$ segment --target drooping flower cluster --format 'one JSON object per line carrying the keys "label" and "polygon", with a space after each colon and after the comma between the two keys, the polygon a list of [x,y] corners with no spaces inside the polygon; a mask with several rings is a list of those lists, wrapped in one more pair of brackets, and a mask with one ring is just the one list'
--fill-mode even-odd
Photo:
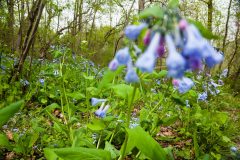
{"label": "drooping flower cluster", "polygon": [[106,115],[107,110],[111,107],[110,106],[109,104],[105,105],[105,101],[106,103],[107,99],[101,99],[95,98],[91,98],[91,105],[94,106],[99,105],[97,104],[101,103],[101,105],[99,109],[95,111],[95,115],[101,118],[104,118]]}
{"label": "drooping flower cluster", "polygon": [[148,27],[143,41],[145,48],[144,52],[141,55],[141,49],[140,49],[134,45],[135,55],[137,59],[134,65],[130,52],[131,48],[128,47],[118,50],[113,60],[110,62],[109,67],[112,70],[116,70],[119,65],[123,65],[127,66],[127,73],[124,79],[128,82],[138,82],[139,80],[138,76],[135,70],[136,67],[142,72],[146,72],[150,73],[154,70],[156,61],[158,57],[163,57],[165,50],[165,43],[168,49],[168,56],[166,60],[166,64],[168,69],[168,76],[174,78],[178,83],[177,87],[180,93],[184,93],[190,89],[194,84],[192,80],[184,76],[185,71],[192,71],[202,69],[204,61],[208,67],[212,67],[219,63],[223,60],[223,55],[216,51],[201,35],[197,28],[192,24],[188,24],[186,20],[180,19],[174,30],[171,29],[168,33],[161,31],[161,27],[150,27],[148,26],[153,26],[144,22],[139,25],[131,25],[126,27],[125,32],[126,37],[131,40],[135,41],[139,36],[142,30]]}

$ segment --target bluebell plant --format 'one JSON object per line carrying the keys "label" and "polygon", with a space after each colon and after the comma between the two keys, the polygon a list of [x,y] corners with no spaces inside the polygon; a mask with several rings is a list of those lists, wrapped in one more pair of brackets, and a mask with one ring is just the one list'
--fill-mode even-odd
{"label": "bluebell plant", "polygon": [[92,106],[96,106],[97,104],[102,103],[107,101],[107,99],[101,99],[95,98],[91,98],[91,104]]}
{"label": "bluebell plant", "polygon": [[[118,50],[113,60],[110,62],[109,67],[112,70],[116,70],[119,65],[123,65],[127,66],[127,73],[125,77],[126,82],[130,83],[134,83],[139,82],[138,72],[135,71],[135,67],[142,72],[152,73],[155,67],[157,59],[163,57],[165,51],[165,45],[167,46],[168,54],[166,61],[166,63],[168,70],[168,77],[178,79],[179,83],[177,87],[180,93],[184,93],[188,91],[194,84],[192,80],[188,78],[184,77],[185,72],[189,71],[202,70],[204,61],[208,67],[212,67],[219,63],[223,60],[224,56],[212,47],[209,42],[203,38],[197,27],[192,24],[189,24],[186,20],[182,18],[178,18],[177,21],[174,21],[169,25],[173,27],[160,26],[157,24],[152,24],[150,20],[143,22],[138,25],[128,25],[124,31],[125,35],[128,39],[133,41],[134,44],[133,51],[130,46]],[[144,46],[143,51],[137,47],[135,43],[139,36],[142,31],[146,31],[143,41]],[[131,54],[132,50],[135,54],[133,59],[131,58]],[[162,23],[168,25],[169,21]]]}
{"label": "bluebell plant", "polygon": [[106,115],[107,110],[110,108],[110,105],[106,105],[106,107],[104,102],[103,102],[100,107],[96,112],[95,110],[95,115],[101,118],[104,118]]}

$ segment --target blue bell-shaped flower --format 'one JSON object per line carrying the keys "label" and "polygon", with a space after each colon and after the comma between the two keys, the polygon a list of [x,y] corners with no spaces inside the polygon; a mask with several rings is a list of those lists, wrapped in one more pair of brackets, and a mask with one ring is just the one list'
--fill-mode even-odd
{"label": "blue bell-shaped flower", "polygon": [[190,56],[199,57],[200,60],[201,58],[202,60],[203,56],[202,54],[204,50],[205,44],[204,40],[198,30],[194,25],[189,25],[186,29],[186,33],[187,41],[183,49],[183,55],[185,56],[192,57]]}
{"label": "blue bell-shaped flower", "polygon": [[96,106],[97,104],[102,103],[107,101],[107,99],[101,99],[95,98],[91,98],[91,104],[92,106]]}
{"label": "blue bell-shaped flower", "polygon": [[147,49],[138,59],[136,63],[136,67],[137,67],[143,72],[147,72],[151,73],[154,69],[156,60],[156,54],[158,45],[160,41],[160,33],[156,33],[154,36]]}
{"label": "blue bell-shaped flower", "polygon": [[142,23],[139,25],[129,25],[126,27],[124,32],[125,32],[126,37],[132,40],[136,40],[143,29],[147,27],[147,24],[146,23]]}
{"label": "blue bell-shaped flower", "polygon": [[208,67],[212,67],[216,65],[217,64],[218,64],[223,61],[224,58],[223,55],[218,52],[209,44],[207,44],[204,51],[204,55],[206,64]]}
{"label": "blue bell-shaped flower", "polygon": [[127,63],[128,63],[130,59],[129,49],[130,48],[126,47],[125,48],[118,50],[115,56],[116,59],[120,65],[127,65]]}
{"label": "blue bell-shaped flower", "polygon": [[182,55],[177,52],[174,44],[172,38],[168,35],[166,36],[166,40],[168,47],[169,51],[169,55],[166,60],[166,64],[168,68],[168,76],[175,78],[181,78],[184,74],[184,73],[186,66],[186,62]]}
{"label": "blue bell-shaped flower", "polygon": [[110,70],[114,71],[118,68],[119,64],[116,58],[114,58],[109,64],[109,66],[108,66]]}
{"label": "blue bell-shaped flower", "polygon": [[198,94],[198,99],[196,100],[201,101],[206,101],[207,99],[207,92],[203,92],[203,93]]}
{"label": "blue bell-shaped flower", "polygon": [[125,81],[129,83],[132,83],[139,82],[139,78],[137,74],[132,65],[132,62],[129,62],[127,69],[127,72],[125,77]]}
{"label": "blue bell-shaped flower", "polygon": [[194,83],[190,78],[184,77],[183,78],[179,80],[178,89],[180,94],[181,93],[185,93],[189,90],[194,86]]}
{"label": "blue bell-shaped flower", "polygon": [[107,110],[110,108],[110,105],[103,106],[106,104],[102,103],[101,107],[96,111],[95,110],[95,115],[101,118],[104,118],[106,115]]}

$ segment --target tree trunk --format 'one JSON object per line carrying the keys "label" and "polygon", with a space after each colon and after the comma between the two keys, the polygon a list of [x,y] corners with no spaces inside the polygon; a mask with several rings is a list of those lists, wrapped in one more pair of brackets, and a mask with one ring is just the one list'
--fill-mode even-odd
{"label": "tree trunk", "polygon": [[14,0],[7,0],[8,16],[7,16],[8,32],[7,30],[8,36],[6,37],[8,42],[7,42],[9,46],[10,48],[11,46],[11,50],[13,54],[15,49],[14,44]]}
{"label": "tree trunk", "polygon": [[211,31],[212,31],[212,22],[213,8],[213,4],[212,0],[209,0],[207,4],[208,8],[208,24],[207,22],[208,26],[208,30]]}
{"label": "tree trunk", "polygon": [[23,66],[26,58],[29,52],[29,50],[32,44],[36,34],[38,26],[40,21],[44,6],[45,6],[45,0],[38,0],[33,6],[30,13],[29,18],[30,21],[26,37],[25,38],[21,52],[22,52],[18,63],[14,68],[12,73],[12,77],[9,80],[9,82],[14,81],[17,79],[22,71]]}
{"label": "tree trunk", "polygon": [[139,0],[138,3],[138,13],[139,13],[144,10],[145,6],[145,0]]}
{"label": "tree trunk", "polygon": [[[230,12],[232,1],[233,0],[230,0],[228,8],[227,18],[225,28],[225,32],[223,40],[222,48],[222,52],[225,53],[226,40],[228,35],[228,25],[230,16]],[[221,62],[219,66],[219,72],[221,70],[223,62]]]}
{"label": "tree trunk", "polygon": [[239,45],[238,47],[239,38],[239,34],[240,26],[238,23],[237,27],[237,31],[235,37],[235,49],[233,54],[228,64],[228,72],[227,76],[229,76],[231,71],[232,64],[233,60],[237,53]]}

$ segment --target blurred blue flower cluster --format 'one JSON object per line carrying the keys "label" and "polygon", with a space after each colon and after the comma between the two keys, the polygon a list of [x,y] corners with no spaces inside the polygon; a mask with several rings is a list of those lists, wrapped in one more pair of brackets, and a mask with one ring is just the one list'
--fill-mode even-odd
{"label": "blurred blue flower cluster", "polygon": [[180,93],[184,93],[190,89],[194,84],[192,80],[184,76],[186,71],[191,71],[198,70],[202,69],[204,61],[208,67],[212,67],[219,63],[223,60],[223,55],[219,52],[215,50],[213,46],[211,46],[209,42],[203,38],[197,28],[192,24],[188,24],[185,19],[179,19],[175,26],[175,28],[164,32],[161,30],[161,26],[153,26],[144,22],[138,25],[131,25],[127,26],[125,30],[125,34],[127,38],[133,41],[137,40],[140,34],[143,30],[147,28],[146,34],[142,41],[145,46],[143,54],[140,49],[134,44],[135,55],[137,57],[134,65],[133,60],[130,54],[130,47],[126,47],[118,50],[114,58],[109,65],[110,70],[116,70],[119,65],[123,65],[127,66],[127,70],[125,78],[126,82],[132,83],[135,82],[140,81],[136,72],[136,68],[142,72],[146,72],[150,73],[154,70],[156,61],[158,57],[163,57],[165,52],[165,43],[168,49],[168,56],[166,60],[166,64],[168,69],[168,77],[173,77],[171,78],[177,79],[178,83],[177,87]]}

